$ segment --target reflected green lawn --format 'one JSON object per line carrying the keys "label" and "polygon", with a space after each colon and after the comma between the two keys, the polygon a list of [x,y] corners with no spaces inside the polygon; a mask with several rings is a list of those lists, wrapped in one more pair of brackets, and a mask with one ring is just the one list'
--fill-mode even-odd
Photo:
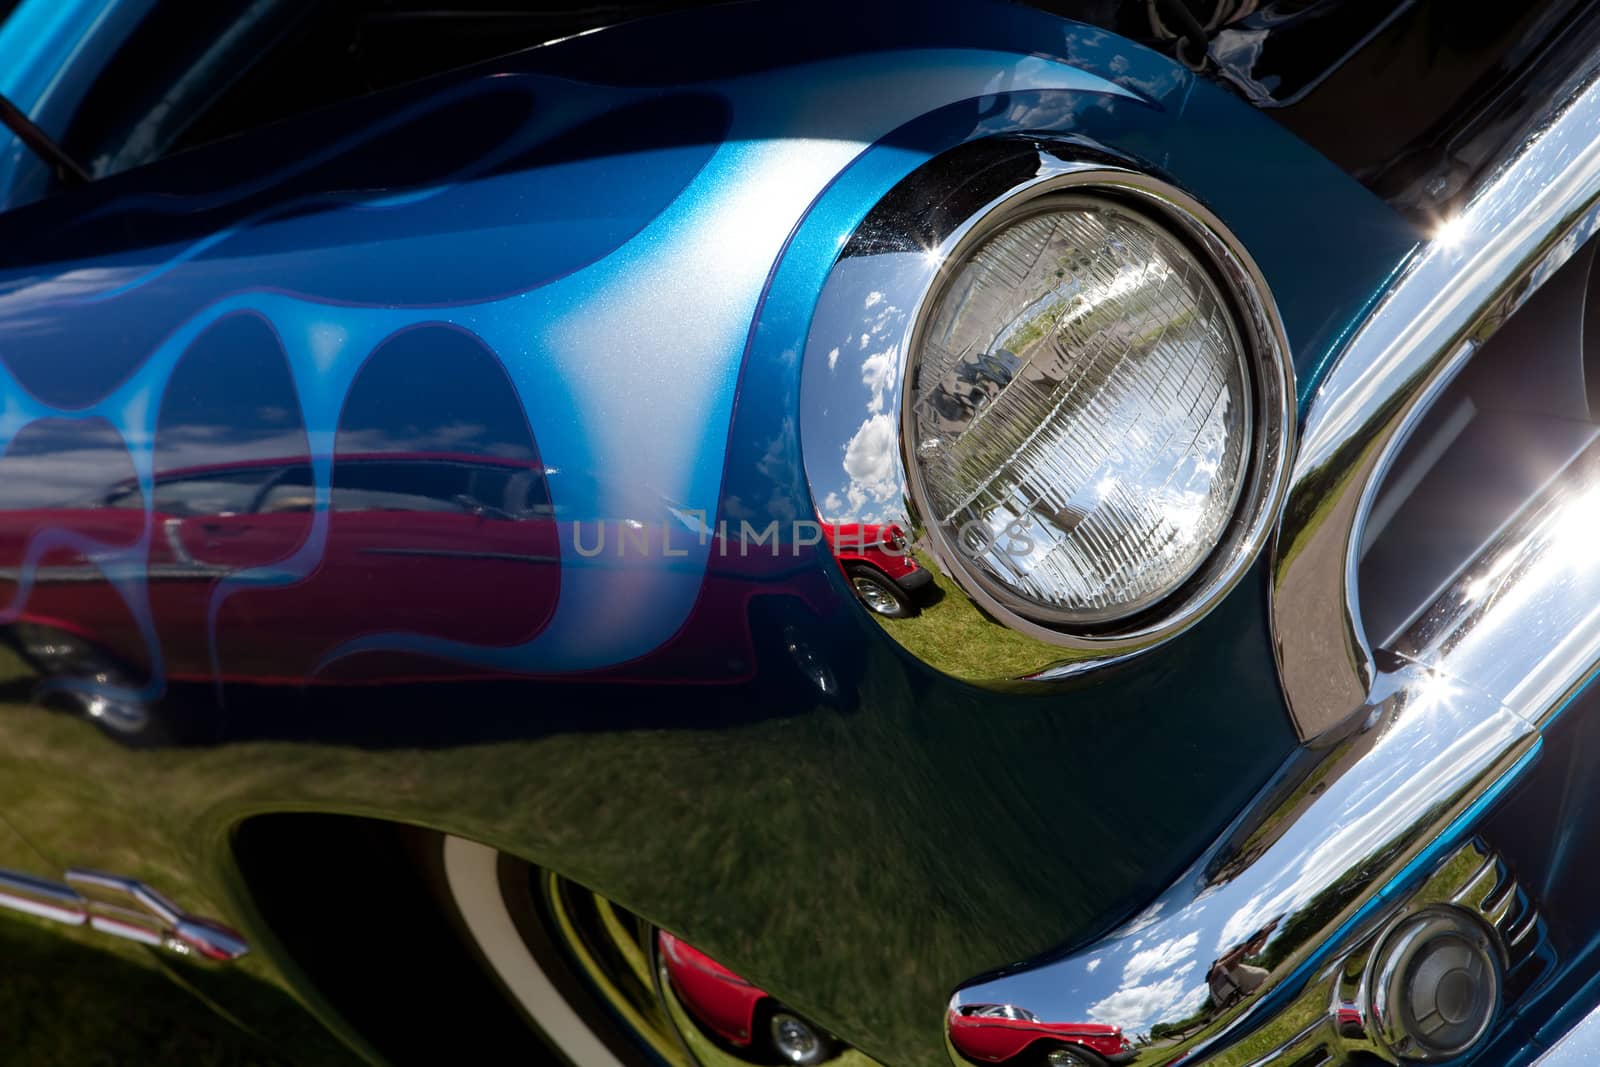
{"label": "reflected green lawn", "polygon": [[170,978],[153,960],[142,962],[137,955],[83,943],[72,932],[38,921],[4,914],[0,924],[0,1061],[32,1067],[140,1067],[171,1064],[192,1067],[286,1067],[291,1064],[325,1067],[355,1062],[345,1058],[307,1058],[298,1052],[291,1061],[225,1019]]}
{"label": "reflected green lawn", "polygon": [[[991,620],[921,551],[914,552],[918,562],[933,575],[932,589],[923,589],[918,595],[922,611],[909,619],[874,618],[906,648],[926,662],[939,664],[946,673],[968,680],[988,680],[1025,676],[1050,665],[1041,653],[1041,643]],[[1073,654],[1061,648],[1058,659],[1065,661]]]}

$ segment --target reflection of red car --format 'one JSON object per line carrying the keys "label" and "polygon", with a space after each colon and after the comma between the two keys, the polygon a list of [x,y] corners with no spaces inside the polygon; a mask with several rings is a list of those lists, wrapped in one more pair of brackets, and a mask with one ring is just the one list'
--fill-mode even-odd
{"label": "reflection of red car", "polygon": [[663,931],[656,932],[662,968],[667,982],[687,1011],[709,1031],[739,1049],[758,1047],[775,1054],[783,1062],[806,1067],[832,1059],[841,1050],[837,1041],[806,1020],[777,1004],[769,995],[687,943]]}
{"label": "reflection of red car", "polygon": [[1066,1052],[1061,1058],[1063,1064],[1079,1063],[1096,1067],[1101,1063],[1113,1065],[1128,1064],[1137,1057],[1137,1051],[1124,1036],[1120,1027],[1107,1024],[1066,1022],[1056,1023],[1043,1022],[1030,1012],[1012,1005],[968,1004],[953,1009],[949,1021],[949,1038],[956,1049],[968,1058],[986,1063],[998,1063],[1010,1060],[1029,1050],[1040,1051],[1042,1045]]}
{"label": "reflection of red car", "polygon": [[932,573],[919,565],[911,555],[906,537],[899,527],[891,524],[843,523],[839,524],[823,524],[823,533],[836,558],[840,562],[862,602],[871,610],[883,616],[899,618],[917,614],[913,594],[932,580]]}
{"label": "reflection of red car", "polygon": [[[726,619],[747,617],[755,597],[798,599],[815,615],[832,595],[824,576],[807,569],[774,538],[748,545],[641,487],[612,482],[602,490],[583,474],[550,472],[535,460],[448,453],[338,452],[332,463],[324,538],[313,544],[317,490],[305,455],[169,469],[155,475],[149,507],[137,482],[126,478],[73,503],[0,511],[0,606],[19,593],[24,573],[32,579],[8,635],[41,673],[138,691],[148,682],[279,684],[428,681],[491,676],[512,668],[457,663],[427,655],[432,642],[501,649],[528,641],[551,620],[566,568],[650,580],[682,574],[702,587],[695,620],[652,656],[629,667],[635,677],[661,682],[689,677],[734,683],[748,678],[756,660],[749,629],[730,629]],[[148,618],[138,618],[103,568],[108,560],[143,571]],[[417,635],[410,650],[328,657],[374,631]],[[35,566],[24,566],[38,538],[57,531],[71,535],[42,553]],[[566,502],[599,497],[616,515],[592,514]],[[704,564],[677,560],[710,543]],[[790,656],[809,656],[809,643],[797,637]],[[83,543],[103,546],[92,558]]]}
{"label": "reflection of red car", "polygon": [[[212,633],[224,675],[231,680],[302,682],[331,650],[371,629],[376,618],[386,627],[483,645],[507,645],[527,640],[548,621],[558,595],[560,547],[541,467],[530,463],[448,454],[340,455],[334,465],[326,540],[309,560],[291,563],[311,535],[315,489],[305,460],[275,460],[172,471],[155,479],[147,569],[150,612],[169,681],[209,680],[214,677]],[[62,548],[41,559],[22,622],[76,632],[131,667],[146,666],[145,640],[116,591],[81,554]],[[21,510],[0,514],[0,561],[18,566],[35,531],[56,526],[113,545],[135,545],[145,529],[145,499],[137,484],[126,481],[80,508]],[[254,569],[264,580],[244,583],[221,604],[213,600],[217,581]]]}

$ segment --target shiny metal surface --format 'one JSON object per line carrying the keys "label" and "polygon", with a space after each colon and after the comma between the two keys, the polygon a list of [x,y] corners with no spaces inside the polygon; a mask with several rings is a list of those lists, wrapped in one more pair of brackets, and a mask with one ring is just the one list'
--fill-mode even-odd
{"label": "shiny metal surface", "polygon": [[1597,1006],[1552,1047],[1535,1061],[1534,1067],[1587,1067],[1600,1060],[1600,1006]]}
{"label": "shiny metal surface", "polygon": [[1392,996],[1389,981],[1397,977],[1391,965],[1402,959],[1402,940],[1414,938],[1426,925],[1469,932],[1493,958],[1496,994],[1505,989],[1504,1000],[1513,1000],[1544,972],[1547,949],[1540,917],[1503,862],[1483,841],[1472,841],[1441,861],[1422,886],[1362,929],[1354,946],[1315,970],[1294,1000],[1252,1037],[1248,1045],[1231,1049],[1206,1062],[1233,1064],[1341,1063],[1354,1056],[1391,1064],[1433,1059],[1396,1026],[1397,1014],[1385,1009]]}
{"label": "shiny metal surface", "polygon": [[1213,552],[1234,514],[1247,474],[1251,442],[1251,369],[1227,299],[1197,257],[1158,220],[1102,196],[1069,193],[1031,198],[1015,211],[992,211],[954,254],[928,309],[909,360],[901,429],[915,503],[946,548],[945,557],[1015,615],[1066,630],[1116,623],[1155,607],[1189,578]]}
{"label": "shiny metal surface", "polygon": [[[1084,161],[1088,153],[1076,147],[1004,142],[991,147],[992,158],[941,184],[926,171],[915,174],[872,212],[847,243],[824,288],[808,339],[802,376],[802,444],[805,463],[823,523],[894,522],[911,532],[913,553],[940,576],[944,599],[923,612],[961,613],[1004,649],[979,674],[956,667],[916,642],[916,632],[885,621],[885,629],[932,666],[971,680],[1060,677],[1144,651],[1195,624],[1230,590],[1265,542],[1283,495],[1292,447],[1287,430],[1294,380],[1281,323],[1257,268],[1220,220],[1182,191],[1119,165]],[[1249,473],[1219,545],[1188,582],[1151,613],[1099,629],[1044,624],[1022,617],[973,577],[958,555],[962,550],[919,502],[927,499],[908,451],[902,417],[915,369],[907,354],[918,350],[931,297],[962,262],[968,247],[991,231],[995,222],[1035,209],[1039,200],[1064,194],[1088,194],[1120,202],[1162,220],[1200,251],[1229,297],[1253,375]],[[828,491],[842,460],[849,482],[844,493]],[[864,410],[855,395],[862,381],[872,388]]]}
{"label": "shiny metal surface", "polygon": [[1272,616],[1282,681],[1296,728],[1304,739],[1316,738],[1349,724],[1352,710],[1361,707],[1377,672],[1360,620],[1356,575],[1358,538],[1380,481],[1418,415],[1477,347],[1600,227],[1600,145],[1593,136],[1600,121],[1600,84],[1592,80],[1556,107],[1538,135],[1474,195],[1459,216],[1443,224],[1394,281],[1379,305],[1350,341],[1313,398],[1304,425],[1283,524],[1274,548]]}
{"label": "shiny metal surface", "polygon": [[[1275,992],[1326,966],[1414,878],[1448,827],[1460,832],[1538,746],[1542,730],[1594,672],[1600,646],[1600,562],[1591,548],[1600,494],[1600,447],[1590,447],[1477,557],[1395,643],[1364,700],[1347,716],[1356,728],[1312,747],[1319,761],[1307,775],[1288,775],[1173,887],[1124,928],[1062,961],[963,989],[955,1003],[1006,1003],[1025,1008],[1043,1019],[1109,1022],[1160,1036],[1150,1047],[1158,1064],[1201,1054],[1225,1063],[1250,1062],[1231,1052],[1242,1029],[1271,1024],[1286,1008]],[[1496,922],[1520,914],[1512,941],[1522,940],[1529,911],[1496,891],[1488,878],[1474,880],[1480,908]]]}
{"label": "shiny metal surface", "polygon": [[1427,909],[1387,933],[1377,954],[1365,1002],[1385,1049],[1396,1058],[1433,1062],[1451,1059],[1472,1050],[1489,1030],[1498,1011],[1501,979],[1498,946],[1491,941],[1488,929],[1453,907]]}
{"label": "shiny metal surface", "polygon": [[[1558,710],[1591,673],[1573,671],[1573,664],[1600,664],[1600,575],[1592,565],[1595,535],[1600,529],[1600,443],[1584,451],[1555,482],[1460,575],[1449,594],[1437,601],[1396,644],[1395,652],[1427,666],[1447,665],[1455,682],[1502,695],[1508,708]],[[1526,622],[1511,634],[1488,622],[1501,610],[1514,610]]]}
{"label": "shiny metal surface", "polygon": [[1255,813],[1163,895],[1118,931],[1059,962],[959,990],[951,1008],[973,1001],[1016,1004],[1044,1020],[1110,1023],[1153,1038],[1143,1053],[1150,1063],[1165,1064],[1187,1056],[1224,1056],[1242,1030],[1271,1022],[1275,990],[1303,968],[1322,969],[1333,957],[1335,935],[1350,923],[1371,923],[1367,901],[1428,849],[1441,827],[1470,809],[1483,791],[1510,771],[1537,743],[1536,729],[1483,694],[1462,688],[1453,692],[1436,673],[1410,666],[1382,678],[1385,692],[1366,707],[1361,730],[1343,743],[1323,751],[1319,765],[1288,794],[1273,797],[1270,810]]}
{"label": "shiny metal surface", "polygon": [[249,953],[249,946],[243,936],[230,928],[212,920],[188,914],[152,887],[133,879],[102,872],[73,868],[66,872],[66,881],[85,895],[94,928],[136,940],[156,939],[149,942],[183,954],[197,954],[207,959],[224,962],[236,960]]}
{"label": "shiny metal surface", "polygon": [[69,925],[83,925],[88,919],[85,900],[69,886],[12,871],[0,871],[0,907]]}
{"label": "shiny metal surface", "polygon": [[240,934],[217,922],[189,915],[151,887],[133,879],[74,868],[67,872],[65,883],[42,879],[18,872],[0,870],[0,907],[72,926],[87,926],[99,932],[188,955],[195,954],[215,961],[233,961],[247,954],[250,946]]}

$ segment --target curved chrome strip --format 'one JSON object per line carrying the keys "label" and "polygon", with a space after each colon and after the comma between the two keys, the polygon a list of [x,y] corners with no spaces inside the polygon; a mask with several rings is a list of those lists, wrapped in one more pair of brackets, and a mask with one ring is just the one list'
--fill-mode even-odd
{"label": "curved chrome strip", "polygon": [[[1573,665],[1600,665],[1600,567],[1594,566],[1595,538],[1600,529],[1600,446],[1597,442],[1584,451],[1553,485],[1526,507],[1516,523],[1498,537],[1455,581],[1451,591],[1434,603],[1396,643],[1393,652],[1423,666],[1448,672],[1453,682],[1498,695],[1506,706],[1534,718],[1555,713],[1592,675],[1593,669],[1578,671]],[[1495,620],[1509,611],[1520,619],[1517,631],[1507,633]]]}
{"label": "curved chrome strip", "polygon": [[76,868],[66,871],[65,882],[56,882],[13,871],[0,870],[0,909],[16,911],[72,926],[87,925],[99,932],[188,955],[197,954],[207,959],[228,962],[248,954],[249,946],[241,935],[217,922],[187,914],[160,893],[142,882],[116,875]]}
{"label": "curved chrome strip", "polygon": [[1358,538],[1379,483],[1417,416],[1483,340],[1600,227],[1600,83],[1591,80],[1554,110],[1550,119],[1519,155],[1506,164],[1412,260],[1347,346],[1318,390],[1306,418],[1284,521],[1275,545],[1272,617],[1282,681],[1294,723],[1302,739],[1317,738],[1348,724],[1352,709],[1362,707],[1375,675],[1372,653],[1362,632],[1356,582]]}
{"label": "curved chrome strip", "polygon": [[[1207,208],[1165,182],[1114,163],[1085,161],[1081,146],[1002,139],[969,147],[961,166],[930,166],[909,177],[875,208],[842,250],[819,297],[802,367],[801,432],[804,466],[824,523],[845,526],[862,520],[862,506],[879,511],[864,521],[893,524],[911,532],[917,547],[945,580],[945,600],[927,609],[945,614],[972,638],[964,644],[984,654],[956,663],[946,653],[918,643],[929,631],[877,617],[888,633],[933,667],[971,681],[1048,680],[1136,654],[1176,635],[1203,618],[1236,584],[1269,538],[1286,492],[1293,449],[1291,426],[1294,379],[1283,328],[1265,280],[1241,244]],[[1191,580],[1145,616],[1116,629],[1081,631],[1045,626],[1017,615],[982,588],[959,561],[952,540],[917,513],[918,487],[904,441],[901,407],[924,306],[950,271],[994,221],[1061,190],[1120,200],[1157,217],[1200,249],[1227,292],[1250,350],[1256,426],[1249,485],[1220,544]],[[870,465],[871,481],[861,482],[850,469],[857,450],[881,458]]]}

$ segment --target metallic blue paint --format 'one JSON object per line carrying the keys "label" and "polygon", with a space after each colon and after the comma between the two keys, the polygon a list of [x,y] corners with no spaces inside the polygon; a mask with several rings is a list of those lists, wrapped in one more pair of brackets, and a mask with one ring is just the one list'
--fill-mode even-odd
{"label": "metallic blue paint", "polygon": [[[670,525],[673,510],[715,515],[735,373],[767,270],[795,221],[842,165],[902,123],[948,103],[982,96],[1000,67],[1018,85],[1124,96],[1125,91],[1061,63],[978,50],[911,50],[887,58],[824,60],[754,78],[703,84],[675,96],[603,89],[503,71],[429,92],[375,120],[358,113],[353,128],[274,168],[246,151],[231,159],[234,185],[207,171],[206,191],[119,195],[120,182],[12,216],[0,290],[0,352],[12,434],[41,417],[107,419],[127,440],[141,487],[151,496],[153,420],[173,367],[204,330],[233,314],[261,315],[283,343],[312,443],[316,517],[304,542],[289,558],[221,580],[212,596],[211,620],[236,589],[300,581],[323,557],[331,464],[329,436],[356,370],[385,337],[428,323],[449,324],[479,337],[506,365],[550,466],[566,471],[621,472],[661,496],[652,513],[626,512],[604,478],[556,486],[556,509]],[[556,619],[540,636],[514,648],[486,649],[401,633],[371,634],[326,658],[359,651],[409,651],[516,672],[584,671],[649,654],[680,628],[700,588],[711,545],[695,537],[683,562],[621,569],[568,568]],[[77,538],[69,542],[118,587],[146,639],[152,672],[160,678],[160,651],[139,574],[149,550],[148,532],[135,544],[115,547]],[[359,164],[420,143],[441,144],[471,110],[467,142],[430,152],[420,182],[386,173],[382,189],[363,191]],[[11,617],[18,617],[37,558],[64,540],[44,532],[31,545]],[[632,146],[629,139],[664,127],[689,142]],[[445,274],[415,272],[421,263],[451,265]]]}
{"label": "metallic blue paint", "polygon": [[[917,169],[980,137],[1066,138],[1157,172],[1206,202],[1248,246],[1276,293],[1307,397],[1334,342],[1413,245],[1411,230],[1345,175],[1239,101],[1155,53],[1009,3],[952,0],[935,4],[750,4],[619,27],[331,109],[0,215],[0,525],[22,530],[5,618],[71,625],[71,612],[34,610],[85,570],[129,673],[111,695],[152,700],[175,681],[333,681],[453,683],[458,711],[427,718],[415,746],[447,751],[476,724],[522,737],[616,721],[617,690],[580,707],[573,683],[656,682],[633,699],[652,728],[718,727],[737,749],[740,723],[786,714],[855,760],[851,802],[892,827],[910,862],[880,875],[892,883],[952,885],[948,910],[921,916],[960,946],[884,997],[880,1036],[927,1024],[913,1063],[937,1046],[942,994],[963,978],[1087,939],[1165,888],[1270,776],[1293,746],[1273,673],[1259,567],[1207,621],[1135,664],[1022,694],[978,692],[916,664],[859,615],[831,559],[800,541],[730,559],[714,529],[812,518],[817,512],[799,464],[800,364],[819,290],[845,239],[878,199]],[[377,588],[304,599],[332,575],[381,575],[334,501],[341,475],[378,455],[475,472],[538,463],[555,523],[636,522],[654,549],[627,558],[491,549],[489,508],[440,543],[404,542],[412,557],[509,556],[556,571],[475,574],[499,599],[421,598],[439,609],[402,626]],[[309,502],[278,549],[229,557],[217,510],[170,516],[221,561],[202,571],[168,552],[161,487],[206,466],[308,473]],[[505,846],[635,887],[626,897],[780,993],[813,997],[825,1022],[856,1012],[848,979],[832,992],[795,990],[777,950],[755,949],[638,872],[612,872],[594,852],[501,835]],[[29,3],[0,36],[0,70],[55,70],[100,5]],[[351,620],[317,655],[290,653],[294,616],[316,603]],[[336,804],[486,834],[465,810],[420,812],[379,794]],[[987,912],[963,877],[1024,902],[1029,926]],[[1130,762],[1147,784],[1095,817],[1074,802],[1117,792]],[[856,856],[851,826],[808,827],[825,856]],[[170,608],[173,572],[205,584],[198,617]],[[137,523],[106,529],[114,492],[138,487]],[[466,683],[494,678],[526,684],[489,709]],[[445,355],[380,361],[420,331]],[[34,72],[8,83],[32,108],[50,94]],[[319,801],[293,790],[246,806],[313,809]],[[988,841],[952,841],[956,817],[988,827]],[[291,731],[308,744],[340,736],[320,721]],[[849,901],[816,900],[816,922],[841,919]],[[206,664],[197,677],[170,668],[181,647]],[[390,522],[409,537],[427,518],[420,505]],[[400,745],[387,717],[360,744]],[[774,690],[788,656],[802,665],[802,683]],[[32,45],[15,28],[64,20]],[[772,853],[781,881],[802,857]],[[702,844],[684,843],[689,867],[707,858]],[[447,399],[451,379],[486,383]],[[473,630],[482,614],[505,623],[492,634]],[[427,397],[452,414],[427,421]],[[761,896],[759,879],[727,893]]]}

